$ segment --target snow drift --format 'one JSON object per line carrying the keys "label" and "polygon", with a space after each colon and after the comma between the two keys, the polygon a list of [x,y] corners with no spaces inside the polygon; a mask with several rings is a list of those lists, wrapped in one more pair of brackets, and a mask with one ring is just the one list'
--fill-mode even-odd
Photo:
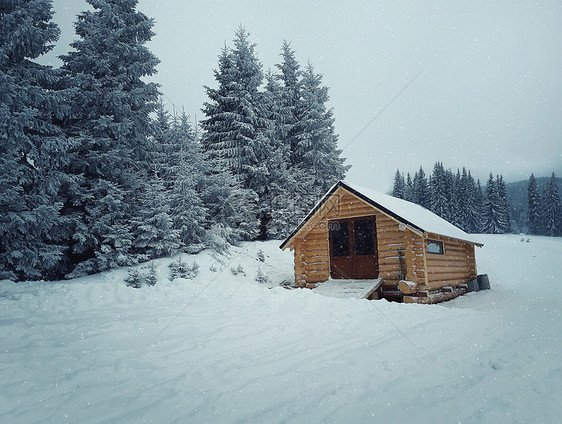
{"label": "snow drift", "polygon": [[0,283],[0,421],[14,423],[260,422],[452,422],[558,422],[562,413],[562,351],[560,342],[562,291],[562,238],[553,238],[480,235],[485,246],[477,252],[478,272],[488,274],[493,288],[438,305],[409,305],[377,301],[330,298],[308,290],[285,290],[279,284],[292,279],[292,253],[277,250],[278,242],[249,243],[232,250],[228,256],[216,256],[207,251],[184,259],[199,263],[199,274],[193,279],[168,280],[171,258],[155,261],[158,283],[137,290],[125,286],[126,269],[73,280],[50,283]]}

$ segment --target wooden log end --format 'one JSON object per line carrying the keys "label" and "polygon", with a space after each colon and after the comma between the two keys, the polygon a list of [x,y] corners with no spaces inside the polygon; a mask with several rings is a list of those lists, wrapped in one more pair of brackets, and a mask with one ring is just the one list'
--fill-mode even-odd
{"label": "wooden log end", "polygon": [[419,285],[413,282],[404,280],[400,280],[402,281],[399,281],[398,287],[401,292],[405,294],[409,294],[418,292],[420,288]]}

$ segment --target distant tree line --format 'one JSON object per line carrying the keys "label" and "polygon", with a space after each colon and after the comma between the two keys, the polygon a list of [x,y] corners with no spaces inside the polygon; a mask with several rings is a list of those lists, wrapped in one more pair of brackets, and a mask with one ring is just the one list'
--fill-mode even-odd
{"label": "distant tree line", "polygon": [[548,182],[541,195],[538,188],[537,183],[533,174],[530,176],[527,189],[527,222],[529,234],[553,236],[562,236],[562,210],[559,189],[556,181],[556,177],[553,172]]}
{"label": "distant tree line", "polygon": [[500,174],[495,177],[491,173],[484,189],[482,189],[479,179],[475,181],[470,171],[464,168],[455,173],[449,169],[445,169],[442,162],[436,162],[428,179],[422,167],[414,173],[413,180],[409,172],[406,176],[398,170],[395,175],[392,195],[420,205],[424,207],[469,233],[488,233],[499,234],[512,232],[511,222],[505,182]]}
{"label": "distant tree line", "polygon": [[[406,176],[397,169],[395,176],[392,195],[418,204],[428,209],[467,232],[499,234],[512,232],[510,209],[505,182],[502,176],[490,174],[485,187],[482,188],[479,180],[475,181],[470,172],[464,168],[454,173],[451,169],[446,170],[441,162],[436,162],[428,180],[422,168],[415,172],[413,180],[409,172]],[[562,236],[562,211],[559,192],[555,174],[553,173],[541,195],[533,173],[529,179],[527,193],[527,230],[529,234],[555,236]]]}
{"label": "distant tree line", "polygon": [[[92,9],[79,14],[75,24],[76,38],[69,53],[61,57],[63,64],[58,70],[36,63],[37,58],[51,49],[61,33],[53,21],[51,0],[17,0],[0,3],[0,226],[0,279],[54,279],[75,277],[182,251],[192,252],[208,247],[220,250],[241,240],[283,236],[325,189],[344,176],[347,169],[337,151],[332,111],[327,108],[328,90],[310,63],[302,71],[288,42],[283,44],[278,72],[264,74],[245,29],[237,30],[233,47],[222,50],[215,76],[219,88],[206,88],[209,100],[203,107],[205,118],[200,127],[191,125],[186,113],[169,113],[161,102],[158,85],[144,80],[155,73],[159,61],[145,45],[153,36],[153,20],[136,10],[137,0],[86,0]],[[298,196],[306,197],[307,203],[296,205]]]}

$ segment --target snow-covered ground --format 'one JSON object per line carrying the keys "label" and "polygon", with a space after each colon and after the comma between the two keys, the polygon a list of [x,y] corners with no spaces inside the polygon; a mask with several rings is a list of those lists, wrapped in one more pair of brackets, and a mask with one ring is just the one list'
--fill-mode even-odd
{"label": "snow-covered ground", "polygon": [[[286,290],[278,284],[292,278],[292,253],[278,251],[278,242],[249,243],[222,257],[203,252],[186,260],[200,264],[200,274],[193,280],[168,280],[170,259],[156,261],[159,278],[157,285],[134,290],[124,285],[126,269],[75,280],[51,283],[0,283],[0,422],[5,423],[313,423],[317,422],[552,423],[562,421],[562,238],[530,237],[530,242],[521,241],[521,236],[479,236],[485,246],[477,252],[478,271],[489,275],[493,290],[470,294],[440,305],[416,305],[326,297],[309,290]],[[270,282],[255,282],[259,266]],[[230,272],[240,264],[246,274]],[[261,248],[266,262],[256,259]]]}

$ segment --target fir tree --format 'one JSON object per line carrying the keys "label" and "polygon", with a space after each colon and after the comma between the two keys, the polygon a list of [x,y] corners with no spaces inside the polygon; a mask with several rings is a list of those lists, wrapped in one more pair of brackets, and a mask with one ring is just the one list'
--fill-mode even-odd
{"label": "fir tree", "polygon": [[[295,52],[290,46],[290,42],[284,41],[281,52],[282,62],[275,66],[282,72],[277,77],[281,84],[281,103],[284,111],[283,116],[286,131],[285,136],[281,138],[283,149],[289,147],[289,162],[286,192],[282,199],[285,205],[284,220],[287,222],[283,234],[300,221],[330,186],[338,180],[343,179],[348,168],[343,165],[344,160],[339,158],[340,152],[337,148],[337,136],[334,132],[333,124],[334,120],[332,110],[327,109],[328,89],[322,85],[322,75],[316,74],[310,62],[303,72],[295,56]],[[295,197],[299,197],[299,202],[295,202]]]}
{"label": "fir tree", "polygon": [[449,214],[446,219],[450,222],[458,227],[462,228],[463,224],[460,207],[461,198],[460,200],[461,192],[461,178],[459,169],[455,175],[450,169],[446,173],[448,186],[448,190],[447,195],[449,203]]}
{"label": "fir tree", "polygon": [[508,200],[506,186],[502,176],[498,175],[496,178],[496,184],[498,199],[499,213],[501,225],[501,233],[509,233],[512,231],[511,226],[511,220]]}
{"label": "fir tree", "polygon": [[60,29],[51,21],[53,13],[50,0],[25,1],[15,0],[1,3],[0,8],[0,140],[0,236],[0,278],[9,278],[14,280],[59,278],[66,270],[66,246],[71,236],[72,223],[60,214],[66,203],[66,193],[73,184],[74,180],[64,169],[73,158],[68,152],[69,142],[57,126],[58,121],[68,113],[64,98],[66,91],[57,90],[59,74],[49,67],[38,64],[33,60],[52,49],[51,43],[58,39]]}
{"label": "fir tree", "polygon": [[418,204],[430,210],[431,204],[431,196],[430,187],[427,180],[425,173],[422,167],[420,165],[420,169],[414,174],[413,183],[413,193],[414,203]]}
{"label": "fir tree", "polygon": [[210,171],[205,161],[205,157],[197,140],[195,134],[186,114],[182,113],[180,117],[175,117],[168,135],[167,141],[170,145],[166,168],[170,174],[170,213],[174,228],[178,233],[181,245],[186,249],[191,250],[190,246],[203,244],[206,240],[206,230],[210,227],[208,211],[203,202],[203,191],[212,186],[209,176]]}
{"label": "fir tree", "polygon": [[237,106],[233,114],[235,130],[234,136],[237,146],[236,157],[232,158],[231,168],[235,176],[239,177],[244,189],[254,190],[259,197],[266,185],[269,171],[266,165],[266,159],[271,147],[266,132],[268,124],[263,108],[263,97],[258,90],[263,81],[262,66],[255,53],[255,44],[251,43],[249,39],[250,34],[241,26],[235,34],[232,56],[234,64],[236,89],[233,95],[233,100]]}
{"label": "fir tree", "polygon": [[218,88],[204,87],[207,95],[210,101],[204,103],[203,112],[207,118],[200,122],[204,133],[202,140],[202,147],[215,168],[226,171],[232,169],[232,157],[237,154],[238,147],[234,137],[232,135],[235,130],[232,115],[235,109],[234,103],[232,100],[235,82],[233,58],[230,49],[225,47],[219,56],[218,65],[218,69],[214,71],[215,79],[218,84]]}
{"label": "fir tree", "polygon": [[472,193],[469,189],[469,183],[467,170],[463,166],[462,174],[458,170],[455,180],[455,192],[454,194],[456,202],[456,225],[460,228],[469,233],[468,215],[472,202]]}
{"label": "fir tree", "polygon": [[543,233],[548,236],[558,236],[562,235],[562,210],[560,196],[555,174],[553,172],[542,194],[542,211]]}
{"label": "fir tree", "polygon": [[337,147],[338,136],[334,132],[334,122],[333,111],[325,106],[329,99],[328,92],[328,87],[322,85],[322,75],[315,73],[312,63],[308,63],[303,75],[301,104],[298,115],[299,125],[302,129],[295,152],[299,158],[299,164],[311,170],[312,184],[316,187],[321,186],[320,193],[322,194],[336,182],[344,179],[345,174],[349,167],[344,165],[345,159],[339,157],[341,152]]}
{"label": "fir tree", "polygon": [[399,170],[397,170],[395,175],[392,196],[397,198],[404,199],[405,197],[405,182],[403,174],[401,174]]}
{"label": "fir tree", "polygon": [[404,195],[404,199],[411,202],[414,202],[414,196],[413,183],[409,172],[406,179]]}
{"label": "fir tree", "polygon": [[466,199],[463,204],[464,220],[465,223],[464,230],[471,233],[476,233],[480,231],[481,225],[481,217],[480,213],[482,205],[481,204],[482,195],[480,185],[477,186],[469,170],[466,175],[464,168],[463,168],[464,188],[466,195]]}
{"label": "fir tree", "polygon": [[282,62],[275,65],[281,73],[276,77],[281,83],[281,96],[280,101],[284,111],[282,123],[277,119],[277,124],[281,123],[287,128],[282,139],[283,144],[287,147],[290,154],[289,160],[291,166],[295,165],[298,161],[296,154],[299,137],[298,135],[304,128],[298,125],[299,106],[301,101],[302,83],[302,72],[299,64],[295,57],[295,51],[290,47],[290,43],[284,39],[281,52]]}
{"label": "fir tree", "polygon": [[94,10],[79,14],[75,27],[78,39],[70,45],[75,49],[63,57],[63,69],[68,75],[66,85],[75,89],[75,95],[71,98],[72,116],[64,122],[65,130],[77,145],[75,152],[80,159],[74,162],[72,170],[76,175],[83,175],[83,181],[73,200],[74,211],[83,223],[77,231],[73,242],[74,260],[86,262],[74,274],[99,271],[111,266],[135,263],[131,249],[134,230],[130,223],[140,216],[138,194],[142,192],[141,182],[149,174],[148,141],[152,132],[150,114],[155,108],[157,100],[157,85],[143,81],[143,77],[154,75],[158,59],[144,46],[152,37],[153,21],[136,10],[137,0],[87,0]]}
{"label": "fir tree", "polygon": [[173,254],[177,252],[180,246],[180,235],[178,230],[173,228],[173,223],[170,215],[169,194],[165,189],[161,180],[155,175],[143,183],[143,197],[140,202],[141,206],[138,216],[133,222],[135,230],[133,246],[140,255],[145,260],[156,258]]}
{"label": "fir tree", "polygon": [[[309,194],[315,195],[308,197],[312,200],[315,196],[317,200],[321,196],[334,184],[339,180],[343,180],[349,167],[344,165],[345,159],[340,158],[340,151],[337,146],[338,137],[335,133],[333,111],[325,106],[329,99],[328,88],[322,85],[322,75],[315,73],[313,66],[309,62],[303,74],[302,89],[302,98],[298,108],[298,128],[297,145],[293,153],[295,160],[295,166],[301,171],[301,175],[305,176]],[[312,203],[307,207],[313,207]]]}
{"label": "fir tree", "polygon": [[291,109],[284,100],[285,96],[285,91],[273,74],[269,71],[265,78],[267,82],[263,96],[264,109],[268,123],[267,137],[270,143],[270,151],[267,158],[269,172],[267,184],[260,200],[260,211],[261,231],[260,238],[282,238],[286,236],[289,230],[297,225],[300,217],[296,212],[300,209],[295,194],[300,193],[300,188],[296,177],[290,170],[290,144],[287,139],[293,117]]}
{"label": "fir tree", "polygon": [[495,234],[499,234],[503,233],[505,224],[503,221],[504,217],[502,213],[502,208],[500,204],[501,202],[498,190],[497,181],[499,180],[494,180],[493,176],[491,172],[486,186],[483,213],[483,231],[486,233]]}
{"label": "fir tree", "polygon": [[[202,145],[218,172],[229,173],[235,178],[235,185],[228,183],[232,190],[226,199],[229,207],[222,211],[223,219],[245,239],[251,239],[257,236],[259,229],[259,219],[261,212],[258,208],[260,197],[267,186],[269,172],[267,159],[270,145],[268,124],[263,108],[263,98],[258,89],[263,81],[262,66],[255,54],[255,45],[249,41],[249,33],[241,26],[235,34],[233,50],[225,48],[219,57],[219,70],[214,73],[219,86],[215,89],[205,87],[210,101],[205,103],[203,111],[207,118],[200,123],[205,131]],[[253,211],[247,210],[252,205]]]}
{"label": "fir tree", "polygon": [[450,192],[451,182],[447,176],[447,174],[441,162],[436,162],[430,179],[431,195],[431,206],[430,208],[432,212],[445,219],[450,219]]}
{"label": "fir tree", "polygon": [[476,219],[475,232],[484,232],[484,196],[481,184],[479,180],[477,180],[475,194],[475,203]]}
{"label": "fir tree", "polygon": [[264,134],[264,130],[267,124],[262,112],[261,96],[258,90],[263,80],[262,66],[255,53],[255,45],[249,41],[249,33],[241,26],[236,32],[234,40],[234,48],[230,50],[225,48],[219,58],[219,70],[215,72],[215,78],[220,86],[216,89],[205,87],[211,102],[205,103],[203,111],[208,118],[201,122],[205,133],[203,146],[212,158],[217,158],[240,182],[243,188],[261,191],[267,170],[262,161],[267,150],[267,140]]}
{"label": "fir tree", "polygon": [[527,211],[527,222],[529,234],[538,235],[536,234],[541,234],[542,223],[541,216],[541,201],[539,192],[537,184],[535,178],[533,174],[531,174],[528,184],[527,195],[527,202],[528,206]]}

